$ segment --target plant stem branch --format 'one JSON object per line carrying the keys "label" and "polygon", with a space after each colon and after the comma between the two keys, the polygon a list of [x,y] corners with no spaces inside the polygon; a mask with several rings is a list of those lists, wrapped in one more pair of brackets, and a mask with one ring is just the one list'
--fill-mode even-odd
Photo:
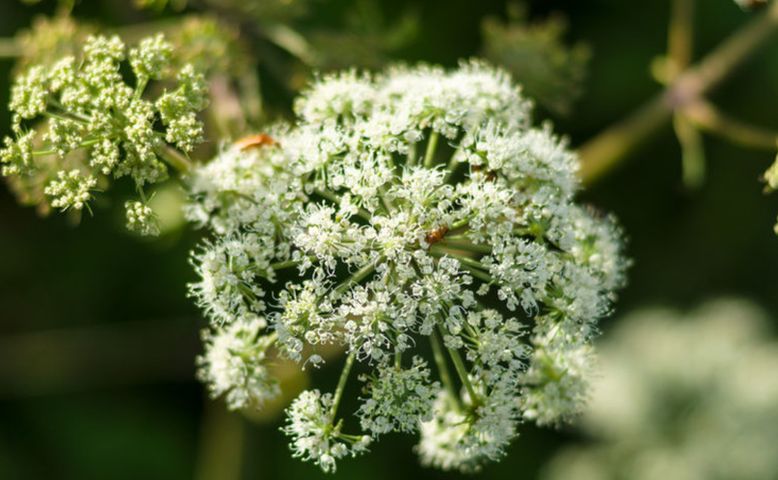
{"label": "plant stem branch", "polygon": [[695,189],[700,187],[704,181],[706,165],[702,136],[695,126],[689,120],[686,116],[681,113],[676,113],[673,119],[674,130],[681,146],[683,183],[690,189]]}
{"label": "plant stem branch", "polygon": [[305,37],[295,30],[281,23],[268,23],[262,25],[262,31],[265,37],[279,47],[292,54],[305,64],[310,66],[316,64],[316,53],[311,44],[309,44]]}
{"label": "plant stem branch", "polygon": [[687,68],[692,59],[693,51],[693,38],[694,0],[674,0],[672,6],[672,10],[670,22],[668,30],[668,60],[671,62],[669,76],[668,78],[673,79]]}
{"label": "plant stem branch", "polygon": [[434,162],[435,153],[439,137],[439,133],[436,131],[432,131],[428,140],[425,153],[424,164],[423,162],[425,168],[431,168]]}
{"label": "plant stem branch", "polygon": [[443,352],[440,338],[438,332],[433,329],[430,339],[434,359],[438,369],[440,377],[451,398],[456,404],[457,408],[461,408],[459,401],[459,397],[454,386]]}
{"label": "plant stem branch", "polygon": [[579,152],[581,163],[580,175],[584,183],[591,183],[612,169],[638,146],[670,120],[674,111],[696,101],[703,95],[715,87],[734,71],[753,52],[772,36],[778,26],[778,3],[774,2],[764,13],[733,34],[718,47],[695,66],[682,73],[672,84],[622,121],[610,127],[580,147]]}
{"label": "plant stem branch", "polygon": [[177,170],[180,174],[185,174],[191,171],[193,167],[192,163],[187,157],[168,145],[164,144],[157,149],[157,153],[171,166]]}
{"label": "plant stem branch", "polygon": [[470,397],[471,405],[475,405],[480,403],[480,397],[475,390],[469,378],[467,370],[461,357],[458,351],[450,348],[446,348],[458,374]]}
{"label": "plant stem branch", "polygon": [[438,244],[440,247],[447,247],[456,250],[458,249],[476,253],[490,254],[492,252],[492,248],[487,245],[483,245],[475,244],[468,240],[462,240],[443,238]]}
{"label": "plant stem branch", "polygon": [[237,480],[241,478],[245,437],[245,427],[243,417],[228,411],[221,404],[214,402],[210,399],[206,399],[198,449],[198,454],[194,475],[196,480],[207,480],[217,478],[223,480]]}
{"label": "plant stem branch", "polygon": [[334,424],[335,417],[344,391],[347,380],[355,358],[355,352],[350,352],[346,358],[344,366],[339,379],[333,399],[333,403],[330,412],[330,422]]}
{"label": "plant stem branch", "polygon": [[758,126],[752,125],[731,117],[720,111],[712,103],[701,100],[686,107],[683,112],[688,119],[698,127],[704,130],[718,135],[734,143],[747,147],[774,151],[778,145],[778,131],[774,131]]}
{"label": "plant stem branch", "polygon": [[334,291],[337,294],[341,294],[345,292],[350,287],[357,284],[369,275],[374,271],[378,261],[371,263],[364,266],[350,277],[341,283]]}
{"label": "plant stem branch", "polygon": [[297,266],[303,261],[299,260],[289,260],[287,261],[275,262],[270,265],[270,268],[274,270],[279,270],[283,269],[290,268]]}
{"label": "plant stem branch", "polygon": [[[328,190],[320,189],[318,188],[314,190],[314,193],[333,203],[335,206],[340,206],[341,202],[341,198],[335,193]],[[357,214],[364,219],[368,221],[372,220],[372,216],[369,212],[362,208],[359,208]]]}

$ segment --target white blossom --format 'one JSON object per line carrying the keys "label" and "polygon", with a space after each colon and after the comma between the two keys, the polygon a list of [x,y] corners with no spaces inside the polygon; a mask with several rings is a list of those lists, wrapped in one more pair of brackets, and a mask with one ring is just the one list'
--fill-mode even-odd
{"label": "white blossom", "polygon": [[51,203],[52,207],[64,210],[71,209],[80,210],[86,206],[91,196],[91,191],[97,186],[97,179],[90,175],[83,175],[77,168],[69,171],[59,171],[56,180],[52,180],[44,189],[44,193],[52,198]]}
{"label": "white blossom", "polygon": [[365,390],[369,393],[357,412],[362,429],[371,432],[374,437],[394,431],[408,433],[417,432],[420,422],[431,421],[433,401],[440,388],[439,383],[429,381],[430,371],[421,357],[414,357],[412,366],[407,369],[389,363],[380,366],[375,376],[365,379],[368,383]]}
{"label": "white blossom", "polygon": [[651,308],[638,311],[621,320],[599,345],[599,374],[594,378],[591,399],[578,423],[586,440],[561,450],[546,467],[540,478],[547,480],[576,478],[658,480],[662,479],[687,480],[710,479],[766,480],[775,478],[778,462],[773,446],[778,442],[778,345],[764,328],[769,323],[763,311],[747,301],[735,299],[717,299],[687,313],[664,308]]}
{"label": "white blossom", "polygon": [[154,236],[159,235],[159,228],[155,214],[149,206],[139,201],[130,201],[125,204],[128,230],[133,231],[145,236]]}
{"label": "white blossom", "polygon": [[301,393],[293,402],[287,410],[287,425],[282,429],[292,440],[291,447],[293,451],[293,456],[312,462],[320,466],[324,472],[336,472],[336,461],[348,456],[354,456],[366,452],[371,440],[369,436],[362,436],[354,437],[341,434],[340,425],[333,426],[330,411],[333,400],[331,394],[322,394],[317,390],[309,390]]}
{"label": "white blossom", "polygon": [[519,414],[513,391],[515,387],[514,380],[507,376],[494,384],[488,394],[481,397],[480,403],[471,406],[469,411],[460,409],[447,392],[440,392],[434,406],[434,417],[429,421],[421,424],[421,437],[416,449],[420,457],[422,464],[446,470],[457,470],[465,472],[478,471],[484,463],[497,460],[505,454],[505,448],[516,435]]}
{"label": "white blossom", "polygon": [[198,360],[199,368],[198,377],[207,384],[212,397],[224,396],[229,409],[237,409],[260,406],[267,400],[274,398],[280,394],[280,389],[275,379],[270,376],[266,365],[268,348],[272,343],[272,338],[266,335],[266,321],[259,316],[247,321],[236,321],[214,332],[204,330],[205,353]]}
{"label": "white blossom", "polygon": [[[367,369],[363,401],[357,413],[363,431],[374,437],[394,431],[422,433],[418,450],[424,463],[442,468],[468,471],[500,458],[523,418],[545,424],[572,417],[587,397],[589,347],[598,319],[610,311],[616,289],[624,285],[624,267],[621,233],[612,220],[576,205],[577,158],[549,126],[531,127],[529,103],[504,72],[473,60],[450,72],[433,66],[395,67],[374,76],[352,71],[323,77],[306,90],[295,104],[297,124],[279,125],[223,148],[213,161],[197,169],[190,177],[191,200],[186,216],[214,234],[192,258],[200,278],[190,289],[216,328],[259,315],[267,319],[276,352],[304,367],[322,364],[326,347],[344,348],[348,359],[334,395],[305,391],[290,408],[287,428],[295,454],[330,471],[362,436],[341,433],[342,419],[337,413],[353,361]],[[416,351],[430,341],[435,352],[439,383]]]}

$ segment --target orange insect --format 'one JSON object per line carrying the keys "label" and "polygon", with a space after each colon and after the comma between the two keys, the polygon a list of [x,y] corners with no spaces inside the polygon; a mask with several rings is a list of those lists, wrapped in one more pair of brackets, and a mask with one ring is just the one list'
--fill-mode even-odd
{"label": "orange insect", "polygon": [[[489,181],[493,181],[497,178],[497,174],[493,171],[487,171],[486,175],[486,179]],[[480,172],[484,169],[479,165],[472,165],[471,167],[471,171],[475,173],[476,172]]]}
{"label": "orange insect", "polygon": [[234,143],[243,151],[255,148],[278,145],[278,142],[269,135],[262,133],[244,137]]}
{"label": "orange insect", "polygon": [[441,226],[430,232],[426,234],[425,239],[426,243],[430,245],[434,244],[442,240],[449,230],[448,226]]}

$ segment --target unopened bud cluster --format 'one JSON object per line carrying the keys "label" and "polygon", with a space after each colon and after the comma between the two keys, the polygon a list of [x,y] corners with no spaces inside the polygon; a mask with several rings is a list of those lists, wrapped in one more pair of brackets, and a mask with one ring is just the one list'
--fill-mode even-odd
{"label": "unopened bud cluster", "polygon": [[[39,175],[52,176],[41,180],[47,185],[44,190],[53,208],[82,210],[87,205],[100,177],[130,177],[140,193],[148,185],[164,180],[168,174],[163,152],[174,147],[188,153],[202,138],[202,125],[196,114],[206,106],[206,87],[202,77],[189,64],[177,70],[171,64],[173,47],[160,35],[141,40],[138,46],[128,50],[118,37],[92,36],[87,38],[80,56],[66,56],[53,63],[32,66],[16,79],[12,88],[10,106],[13,116],[14,138],[6,137],[0,153],[1,174],[28,177]],[[162,81],[174,88],[165,90],[154,100],[146,98],[149,81]],[[127,60],[135,79],[131,84],[126,81],[121,70]],[[128,223],[133,225],[146,222],[130,214],[128,208]],[[56,169],[52,170],[46,158],[57,157]],[[143,225],[139,230],[147,234],[154,233],[152,228]]]}

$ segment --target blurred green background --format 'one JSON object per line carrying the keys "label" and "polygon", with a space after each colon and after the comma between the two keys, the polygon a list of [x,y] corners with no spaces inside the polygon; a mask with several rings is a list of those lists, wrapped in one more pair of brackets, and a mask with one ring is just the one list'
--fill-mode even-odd
{"label": "blurred green background", "polygon": [[[186,283],[194,278],[187,258],[200,233],[185,229],[152,241],[142,241],[123,231],[122,199],[104,197],[94,218],[86,217],[77,228],[62,215],[41,219],[32,208],[20,208],[6,187],[0,188],[0,479],[146,479],[229,478],[261,479],[325,477],[316,467],[291,458],[277,419],[258,424],[224,412],[222,403],[208,401],[201,385],[194,380],[194,358],[199,349],[198,330],[204,322],[186,294]],[[584,194],[583,199],[617,215],[629,236],[629,253],[635,263],[614,315],[601,324],[604,332],[626,312],[645,305],[662,304],[685,308],[711,297],[726,294],[750,298],[774,313],[778,308],[778,240],[772,230],[778,208],[778,196],[764,196],[759,178],[774,154],[748,151],[714,138],[705,138],[709,175],[699,191],[690,192],[681,185],[680,149],[669,125]],[[578,146],[661,90],[648,71],[652,60],[665,50],[669,1],[539,0],[526,3],[531,22],[558,11],[570,20],[566,41],[587,43],[592,55],[580,98],[564,116],[551,109],[538,111]],[[483,53],[483,22],[488,18],[506,21],[509,4],[495,0],[382,0],[378,1],[316,0],[298,23],[346,35],[388,25],[400,35],[407,24],[408,39],[382,44],[382,57],[363,51],[364,64],[373,66],[387,60],[426,61],[452,66],[458,59]],[[711,96],[724,110],[758,124],[778,129],[775,87],[778,83],[778,35]],[[376,444],[371,455],[339,463],[337,478],[456,478],[460,476],[421,468],[412,450],[414,437],[391,435]],[[542,430],[526,425],[502,462],[486,467],[477,478],[535,478],[541,465],[560,447],[577,436],[572,429]],[[697,58],[750,19],[729,0],[698,1],[696,45]],[[138,23],[152,17],[123,0],[84,0],[74,8],[77,18],[111,26]],[[11,0],[1,0],[0,37],[11,37],[37,16],[55,11],[53,1],[30,6]],[[284,81],[299,71],[265,71],[260,68],[264,96],[275,115],[289,111],[292,96]],[[0,61],[0,131],[8,131],[7,101],[12,61]],[[334,42],[324,67],[359,58],[351,49],[338,58],[337,39],[312,36],[311,42]],[[322,373],[324,383],[339,373],[325,369]]]}

